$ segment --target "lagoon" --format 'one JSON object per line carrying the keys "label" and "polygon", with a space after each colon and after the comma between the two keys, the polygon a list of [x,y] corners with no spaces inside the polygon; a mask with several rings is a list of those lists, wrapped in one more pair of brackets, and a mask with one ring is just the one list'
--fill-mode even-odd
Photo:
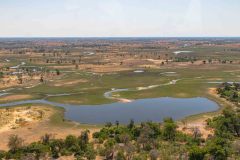
{"label": "lagoon", "polygon": [[218,110],[219,108],[218,104],[206,98],[197,97],[195,98],[176,98],[164,97],[162,98],[155,98],[141,99],[133,101],[129,103],[122,103],[118,102],[109,104],[93,105],[81,105],[65,104],[52,102],[45,100],[30,100],[8,103],[4,104],[0,104],[0,107],[8,107],[25,104],[45,104],[59,107],[63,107],[65,110],[65,119],[82,123],[87,124],[104,124],[107,122],[111,122],[113,123],[118,120],[119,122],[124,124],[128,123],[132,119],[138,123],[147,121],[162,122],[164,118],[168,117],[172,117],[175,121],[189,116]]}

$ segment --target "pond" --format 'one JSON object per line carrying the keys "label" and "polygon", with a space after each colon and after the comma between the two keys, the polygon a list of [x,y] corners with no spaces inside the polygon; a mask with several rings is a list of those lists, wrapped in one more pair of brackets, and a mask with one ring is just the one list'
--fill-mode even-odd
{"label": "pond", "polygon": [[136,100],[129,103],[117,103],[97,105],[78,105],[64,104],[52,102],[44,100],[31,100],[15,102],[4,104],[0,104],[0,107],[6,107],[18,105],[23,104],[32,104],[36,103],[41,104],[47,104],[51,105],[65,108],[65,118],[69,120],[87,124],[105,124],[106,122],[110,122],[114,123],[117,119],[121,123],[127,124],[132,118],[136,123],[147,121],[162,122],[163,119],[167,117],[171,117],[176,120],[178,120],[188,116],[202,113],[215,111],[219,108],[218,104],[206,98],[202,98],[198,97],[194,98],[175,98],[163,97],[165,98],[142,99]]}

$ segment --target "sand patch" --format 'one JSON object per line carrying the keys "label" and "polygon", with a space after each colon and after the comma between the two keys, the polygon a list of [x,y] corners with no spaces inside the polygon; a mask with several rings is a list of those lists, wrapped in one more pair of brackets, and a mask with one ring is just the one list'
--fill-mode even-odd
{"label": "sand patch", "polygon": [[82,104],[83,102],[84,101],[76,100],[68,100],[64,101],[65,103],[72,104]]}
{"label": "sand patch", "polygon": [[84,70],[98,73],[110,73],[114,72],[125,71],[132,70],[131,68],[125,67],[120,65],[116,63],[110,63],[112,64],[102,65],[96,65],[90,64],[80,65],[79,68],[84,69]]}
{"label": "sand patch", "polygon": [[161,63],[166,61],[164,60],[159,60],[151,59],[147,59],[148,61],[153,62],[153,63],[158,65],[161,64],[163,64]]}
{"label": "sand patch", "polygon": [[57,81],[52,85],[57,87],[62,86],[71,86],[75,85],[79,83],[84,83],[88,82],[88,80],[82,79],[77,79],[79,80],[68,81],[60,80],[62,81]]}
{"label": "sand patch", "polygon": [[196,120],[187,121],[189,120],[183,120],[181,124],[179,124],[179,126],[178,130],[182,131],[187,134],[192,135],[194,131],[195,130],[197,129],[201,135],[203,137],[201,138],[207,139],[209,135],[213,135],[214,131],[213,129],[207,127],[206,121],[208,118],[212,118],[209,116],[204,116]]}
{"label": "sand patch", "polygon": [[206,80],[213,81],[222,81],[224,79],[220,78],[210,78]]}
{"label": "sand patch", "polygon": [[0,98],[0,102],[14,101],[21,100],[30,99],[33,97],[30,95],[24,94],[22,95],[7,95]]}
{"label": "sand patch", "polygon": [[177,96],[180,97],[186,97],[188,95],[185,93],[178,93]]}
{"label": "sand patch", "polygon": [[50,68],[57,69],[74,69],[75,67],[75,65],[58,65],[56,66],[50,66]]}
{"label": "sand patch", "polygon": [[32,123],[34,123],[40,121],[44,119],[46,120],[51,114],[53,109],[36,106],[30,106],[28,107],[22,107],[8,108],[0,109],[0,133],[3,132],[4,132],[21,127],[27,126]]}
{"label": "sand patch", "polygon": [[217,96],[218,92],[217,94],[217,88],[209,88],[209,94],[216,96]]}

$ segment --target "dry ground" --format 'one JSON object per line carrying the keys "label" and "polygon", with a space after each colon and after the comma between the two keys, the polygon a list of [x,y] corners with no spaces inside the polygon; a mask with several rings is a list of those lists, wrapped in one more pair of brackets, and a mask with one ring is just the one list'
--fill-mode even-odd
{"label": "dry ground", "polygon": [[25,94],[21,94],[17,95],[8,95],[1,97],[0,98],[0,102],[7,102],[12,101],[25,100],[30,99],[33,97],[31,95]]}
{"label": "dry ground", "polygon": [[[57,111],[53,108],[45,106],[39,106],[35,105],[30,107],[18,107],[6,109],[0,109],[0,137],[5,137],[0,139],[0,150],[8,150],[8,145],[7,147],[8,139],[9,135],[17,135],[24,139],[24,143],[27,144],[40,140],[41,136],[45,135],[46,133],[51,134],[56,138],[64,138],[70,134],[78,136],[82,133],[80,132],[86,129],[81,127],[77,124],[72,123],[71,125],[51,125],[50,119]],[[91,133],[98,131],[98,129],[90,128]]]}
{"label": "dry ground", "polygon": [[[207,127],[206,120],[213,117],[213,116],[205,114],[207,115],[203,115],[199,118],[197,118],[193,120],[192,119],[188,120],[189,119],[184,120],[179,123],[179,128],[177,128],[187,134],[193,134],[193,130],[197,128],[200,132],[203,138],[206,139],[209,135],[213,135],[214,131],[211,129]],[[215,98],[220,98],[218,94],[217,93],[217,89],[215,88],[209,88],[208,93],[212,96],[217,97]],[[225,101],[227,100],[221,98],[224,102],[229,104],[231,102]]]}

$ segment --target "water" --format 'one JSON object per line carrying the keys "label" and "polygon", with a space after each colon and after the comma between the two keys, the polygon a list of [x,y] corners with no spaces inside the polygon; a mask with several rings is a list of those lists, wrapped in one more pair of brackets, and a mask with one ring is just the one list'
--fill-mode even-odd
{"label": "water", "polygon": [[65,117],[66,119],[82,123],[91,124],[104,124],[107,122],[113,122],[113,123],[117,120],[121,123],[128,123],[130,119],[134,119],[135,122],[141,122],[148,121],[161,122],[166,117],[171,117],[176,120],[192,115],[208,112],[214,111],[218,110],[219,106],[214,102],[206,98],[169,98],[165,98],[143,99],[138,100],[128,103],[117,103],[98,105],[78,105],[64,104],[52,102],[44,100],[31,100],[15,102],[4,104],[0,104],[0,107],[4,107],[15,106],[15,105],[35,103],[46,104],[65,108]]}

